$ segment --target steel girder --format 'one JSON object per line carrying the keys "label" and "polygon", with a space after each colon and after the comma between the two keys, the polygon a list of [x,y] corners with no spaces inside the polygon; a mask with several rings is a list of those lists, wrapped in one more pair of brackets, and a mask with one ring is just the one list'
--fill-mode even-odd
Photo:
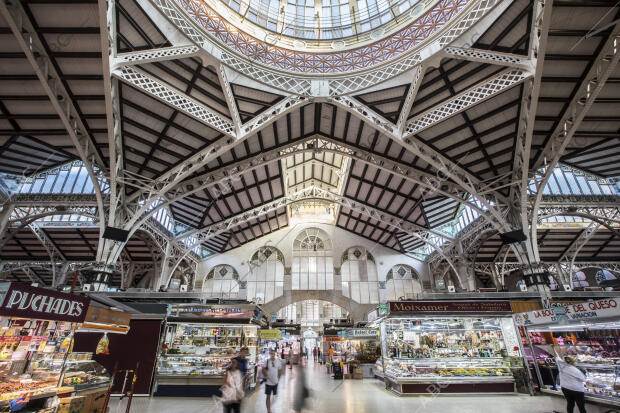
{"label": "steel girder", "polygon": [[[449,257],[444,255],[439,245],[435,244],[428,236],[429,230],[374,208],[364,205],[359,202],[337,194],[313,186],[278,199],[199,230],[189,231],[176,237],[177,241],[190,238],[196,240],[186,247],[184,254],[179,257],[174,262],[171,257],[168,264],[164,264],[164,268],[170,268],[162,285],[166,288],[180,262],[190,251],[211,238],[234,228],[243,223],[299,201],[309,199],[323,199],[341,205],[398,230],[406,232],[435,249],[456,272],[456,268]],[[433,231],[433,235],[438,235],[447,239],[451,239],[447,235]],[[427,234],[427,236],[419,235],[417,230]]]}
{"label": "steel girder", "polygon": [[34,26],[19,0],[0,0],[0,13],[9,26],[21,49],[32,66],[45,92],[67,131],[92,181],[97,201],[99,215],[102,222],[104,221],[104,203],[101,189],[104,185],[105,164],[85,124],[70,95],[64,85],[44,47],[42,42]]}
{"label": "steel girder", "polygon": [[[531,208],[533,217],[537,217],[543,198],[543,191],[549,180],[564,151],[600,92],[602,91],[607,80],[612,74],[615,69],[620,58],[620,22],[616,22],[604,43],[580,86],[563,114],[556,128],[552,133],[548,141],[533,168],[533,183],[535,187],[535,198]],[[530,240],[537,240],[537,219],[532,219],[530,223]],[[537,263],[540,259],[537,244],[532,244],[533,254]]]}

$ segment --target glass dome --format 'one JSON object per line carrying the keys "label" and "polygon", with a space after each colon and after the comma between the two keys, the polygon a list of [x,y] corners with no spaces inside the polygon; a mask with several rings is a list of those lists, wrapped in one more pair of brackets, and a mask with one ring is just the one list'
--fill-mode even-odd
{"label": "glass dome", "polygon": [[220,0],[242,17],[267,30],[290,37],[312,40],[330,40],[350,37],[370,31],[388,23],[398,21],[399,17],[407,13],[418,14],[416,6],[424,0],[250,0]]}

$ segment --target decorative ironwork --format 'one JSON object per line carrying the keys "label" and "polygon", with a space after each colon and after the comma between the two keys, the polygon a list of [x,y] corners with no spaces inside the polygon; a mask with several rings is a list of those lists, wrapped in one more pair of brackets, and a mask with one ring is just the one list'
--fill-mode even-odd
{"label": "decorative ironwork", "polygon": [[456,16],[472,0],[442,0],[413,23],[387,38],[366,46],[344,51],[326,53],[306,52],[287,49],[271,45],[241,31],[224,19],[203,0],[177,0],[179,5],[186,10],[190,17],[216,39],[231,49],[252,60],[279,70],[302,73],[333,73],[364,69],[397,57],[418,45],[441,29]]}

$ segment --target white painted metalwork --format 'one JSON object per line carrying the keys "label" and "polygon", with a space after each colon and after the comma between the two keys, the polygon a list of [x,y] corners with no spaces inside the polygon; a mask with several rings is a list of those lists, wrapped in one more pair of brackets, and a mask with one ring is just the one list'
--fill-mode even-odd
{"label": "white painted metalwork", "polygon": [[169,60],[180,59],[199,56],[201,50],[198,46],[192,45],[185,45],[183,46],[175,46],[156,49],[150,49],[133,52],[129,52],[117,54],[110,64],[112,68],[124,66],[129,66]]}
{"label": "white painted metalwork", "polygon": [[460,93],[447,101],[420,114],[407,123],[404,133],[405,137],[412,136],[428,128],[445,119],[455,115],[472,106],[490,98],[495,95],[522,82],[532,74],[522,69],[511,69],[502,72],[487,79]]}
{"label": "white painted metalwork", "polygon": [[414,101],[417,95],[417,93],[424,77],[425,68],[424,64],[420,64],[420,65],[413,69],[412,74],[413,74],[411,83],[404,102],[401,109],[401,112],[398,118],[396,125],[397,135],[402,136],[406,124]]}
{"label": "white painted metalwork", "polygon": [[235,128],[233,124],[230,120],[224,118],[203,104],[180,91],[139,69],[135,67],[124,66],[112,72],[112,74],[121,80],[146,92],[152,96],[198,120],[208,126],[231,137],[235,137]]}
{"label": "white painted metalwork", "polygon": [[[620,21],[614,26],[595,59],[594,63],[585,75],[584,80],[575,94],[550,137],[537,162],[533,167],[535,192],[535,199],[532,205],[532,216],[536,217],[543,197],[543,191],[567,146],[580,126],[581,122],[599,94],[603,89],[607,80],[613,73],[620,59]],[[533,218],[530,222],[530,239],[537,239],[537,220]],[[534,257],[537,263],[539,259],[538,245],[532,245]]]}
{"label": "white painted metalwork", "polygon": [[537,62],[527,56],[518,55],[507,53],[503,53],[481,49],[457,47],[446,47],[444,50],[445,54],[449,57],[477,62],[498,65],[527,70],[531,70]]}
{"label": "white painted metalwork", "polygon": [[44,90],[72,141],[93,183],[99,209],[100,220],[104,221],[103,202],[101,190],[105,165],[94,142],[82,120],[81,116],[49,57],[43,44],[30,18],[18,0],[0,0],[0,13],[11,30],[16,39],[19,46],[33,68]]}

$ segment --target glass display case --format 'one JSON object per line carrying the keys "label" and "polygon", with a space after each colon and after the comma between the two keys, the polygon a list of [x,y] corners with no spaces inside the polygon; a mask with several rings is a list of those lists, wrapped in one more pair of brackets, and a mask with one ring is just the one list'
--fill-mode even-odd
{"label": "glass display case", "polygon": [[[383,378],[388,388],[398,394],[426,394],[429,384],[436,384],[441,393],[453,394],[464,393],[515,393],[515,381],[512,368],[513,361],[521,356],[516,330],[511,317],[485,314],[464,316],[413,314],[390,314],[374,323],[380,327],[382,358],[377,361],[375,374]],[[443,309],[447,306],[437,304],[430,306],[424,302],[405,302],[396,308],[422,308]],[[468,310],[477,307],[469,305]]]}
{"label": "glass display case", "polygon": [[[576,326],[553,326],[553,328],[533,328],[528,332],[533,351],[536,356],[536,362],[542,384],[541,391],[559,394],[556,379],[558,372],[554,356],[556,352],[561,356],[571,356],[577,360],[577,367],[586,374],[585,392],[587,397],[605,400],[615,405],[620,405],[620,341],[620,323],[606,323],[602,325],[593,322],[587,328]],[[529,351],[530,363],[534,362]]]}
{"label": "glass display case", "polygon": [[576,366],[586,374],[585,390],[586,400],[613,406],[620,406],[620,322],[620,309],[615,299],[604,299],[584,303],[564,303],[551,308],[516,315],[515,319],[520,327],[523,341],[527,346],[526,359],[535,372],[535,379],[541,392],[562,396],[557,380],[558,372],[555,359],[556,354],[562,357],[569,356],[577,360]]}
{"label": "glass display case", "polygon": [[78,393],[85,390],[108,387],[110,384],[111,376],[103,366],[96,361],[90,359],[91,353],[72,353],[66,363],[62,383],[63,386],[73,387]]}
{"label": "glass display case", "polygon": [[225,326],[197,324],[189,324],[169,323],[163,351],[159,363],[158,375],[179,376],[224,376],[225,368],[232,357],[236,356],[242,347],[248,347],[249,353],[247,357],[250,369],[256,364],[258,341],[258,326]]}

